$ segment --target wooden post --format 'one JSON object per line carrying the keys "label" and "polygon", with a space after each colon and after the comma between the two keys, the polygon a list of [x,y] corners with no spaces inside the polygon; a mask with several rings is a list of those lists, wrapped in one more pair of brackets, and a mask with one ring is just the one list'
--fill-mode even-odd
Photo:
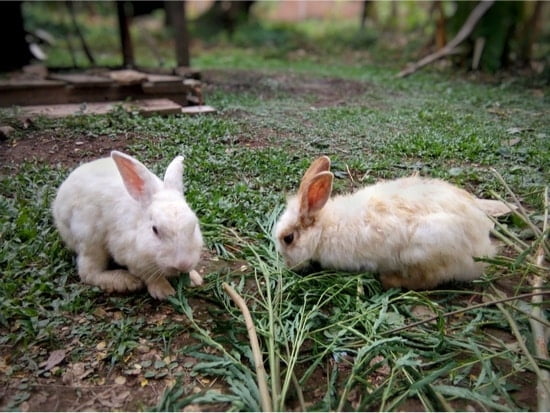
{"label": "wooden post", "polygon": [[121,44],[123,59],[123,67],[131,68],[135,66],[133,50],[129,27],[129,18],[127,15],[125,5],[126,7],[126,2],[122,1],[116,1],[117,8],[117,12],[120,35]]}
{"label": "wooden post", "polygon": [[185,2],[180,0],[176,1],[165,1],[165,8],[168,20],[172,27],[174,35],[177,66],[182,66],[187,67],[190,65],[189,46],[189,33],[187,27],[185,8]]}
{"label": "wooden post", "polygon": [[0,43],[0,71],[8,71],[18,69],[31,62],[32,56],[29,50],[29,46],[25,39],[25,33],[22,9],[22,1],[1,2],[2,13],[0,15],[0,39],[2,39]]}

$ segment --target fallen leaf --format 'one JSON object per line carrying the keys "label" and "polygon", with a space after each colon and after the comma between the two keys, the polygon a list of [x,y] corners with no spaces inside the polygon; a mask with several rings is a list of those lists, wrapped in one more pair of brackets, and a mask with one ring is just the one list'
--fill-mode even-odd
{"label": "fallen leaf", "polygon": [[73,364],[69,364],[66,370],[62,376],[63,383],[69,385],[73,385],[83,379],[90,375],[94,371],[91,369],[87,369],[86,363],[78,362]]}
{"label": "fallen leaf", "polygon": [[422,320],[434,317],[437,315],[432,309],[424,305],[415,305],[411,310],[412,315],[416,318],[420,320]]}
{"label": "fallen leaf", "polygon": [[7,358],[2,356],[1,358],[0,356],[0,372],[3,373],[7,373],[9,366],[8,361],[7,363]]}
{"label": "fallen leaf", "polygon": [[102,341],[96,345],[96,350],[99,350],[100,351],[105,349],[107,345],[105,341]]}
{"label": "fallen leaf", "polygon": [[506,130],[506,132],[510,134],[517,134],[522,132],[523,130],[523,128],[516,127],[512,127]]}
{"label": "fallen leaf", "polygon": [[120,376],[120,375],[116,377],[114,381],[115,381],[115,384],[120,385],[121,385],[125,384],[127,380],[126,379],[124,376]]}
{"label": "fallen leaf", "polygon": [[59,350],[55,350],[51,352],[49,357],[46,363],[45,364],[45,371],[49,371],[54,367],[61,363],[65,358],[66,354],[65,350],[61,349]]}

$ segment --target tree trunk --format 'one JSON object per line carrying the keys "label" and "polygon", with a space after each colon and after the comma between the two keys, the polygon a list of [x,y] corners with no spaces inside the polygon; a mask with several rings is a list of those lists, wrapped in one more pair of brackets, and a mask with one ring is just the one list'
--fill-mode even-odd
{"label": "tree trunk", "polygon": [[26,31],[25,33],[22,11],[22,1],[8,1],[2,3],[0,17],[0,71],[8,71],[18,69],[30,63],[32,58],[28,45],[25,39]]}
{"label": "tree trunk", "polygon": [[185,1],[165,1],[165,8],[170,27],[173,29],[175,41],[176,59],[178,66],[183,66],[187,67],[190,65],[189,46],[189,33],[187,27],[185,8]]}

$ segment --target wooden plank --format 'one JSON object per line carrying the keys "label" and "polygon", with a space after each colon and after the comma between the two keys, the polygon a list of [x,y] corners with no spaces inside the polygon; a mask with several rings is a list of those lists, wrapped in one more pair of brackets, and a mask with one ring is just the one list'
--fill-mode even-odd
{"label": "wooden plank", "polygon": [[55,81],[25,81],[25,83],[18,84],[4,85],[0,90],[0,107],[16,106],[37,103],[63,103],[67,101],[67,91],[64,83]]}
{"label": "wooden plank", "polygon": [[190,88],[184,84],[182,78],[177,82],[160,82],[156,83],[152,82],[144,82],[141,86],[144,94],[183,94],[189,92]]}
{"label": "wooden plank", "polygon": [[200,80],[201,78],[201,72],[199,71],[186,66],[179,66],[174,69],[174,74],[185,78],[190,78]]}
{"label": "wooden plank", "polygon": [[147,115],[160,114],[164,115],[175,114],[181,113],[182,106],[173,101],[169,99],[146,99],[138,101],[125,103],[125,107],[128,109],[131,108],[135,108],[143,115]]}
{"label": "wooden plank", "polygon": [[66,74],[50,74],[49,77],[51,79],[63,81],[68,83],[75,87],[106,87],[111,85],[114,83],[113,80],[108,77],[104,76],[92,75],[84,73],[68,73]]}
{"label": "wooden plank", "polygon": [[170,75],[162,74],[147,74],[147,81],[156,84],[169,84],[180,83],[184,80],[179,76]]}
{"label": "wooden plank", "polygon": [[182,107],[181,109],[181,113],[191,115],[205,114],[214,113],[216,112],[216,109],[211,106],[207,105],[200,105],[195,106],[190,106]]}
{"label": "wooden plank", "polygon": [[176,114],[181,113],[182,106],[168,99],[150,99],[131,102],[114,101],[106,102],[74,103],[51,105],[34,105],[21,107],[20,116],[24,117],[43,116],[51,118],[56,118],[79,115],[100,114],[106,114],[116,109],[117,106],[122,105],[125,110],[130,111],[137,111],[144,116],[158,114],[163,115]]}
{"label": "wooden plank", "polygon": [[[25,105],[37,105],[70,103],[115,101],[124,100],[129,97],[137,100],[141,99],[168,98],[184,106],[203,103],[201,96],[201,82],[172,75],[144,73],[140,71],[106,71],[101,73],[85,74],[76,73],[66,74],[54,74],[50,76],[52,79],[17,80],[13,79],[0,81],[0,106]],[[139,80],[145,75],[147,80],[139,83]],[[109,78],[113,76],[116,80]]]}
{"label": "wooden plank", "polygon": [[147,74],[139,72],[135,70],[128,69],[126,70],[118,70],[109,72],[109,77],[119,84],[129,85],[132,84],[141,84],[142,81],[147,80],[148,76]]}
{"label": "wooden plank", "polygon": [[9,80],[0,80],[0,91],[15,90],[27,89],[40,88],[54,88],[63,87],[66,83],[61,81],[56,80],[36,79],[13,79]]}

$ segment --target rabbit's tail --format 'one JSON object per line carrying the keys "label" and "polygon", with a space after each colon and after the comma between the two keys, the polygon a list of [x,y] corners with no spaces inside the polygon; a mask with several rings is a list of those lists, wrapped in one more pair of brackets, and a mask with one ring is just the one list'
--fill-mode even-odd
{"label": "rabbit's tail", "polygon": [[496,200],[480,199],[476,199],[476,205],[489,216],[497,217],[507,215],[515,211],[517,207],[513,205],[507,204],[501,201]]}

